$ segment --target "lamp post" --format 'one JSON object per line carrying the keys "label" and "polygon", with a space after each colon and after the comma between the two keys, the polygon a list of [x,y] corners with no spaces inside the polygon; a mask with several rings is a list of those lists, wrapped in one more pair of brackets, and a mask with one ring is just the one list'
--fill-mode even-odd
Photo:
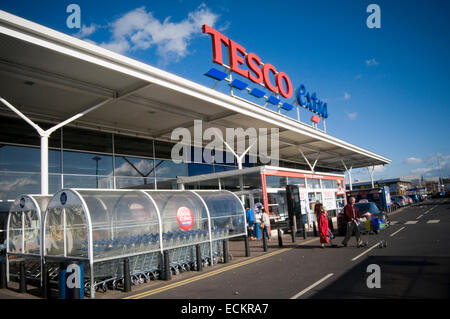
{"label": "lamp post", "polygon": [[96,156],[91,159],[95,161],[96,161],[96,188],[98,188],[98,161],[102,159],[101,158],[97,156]]}

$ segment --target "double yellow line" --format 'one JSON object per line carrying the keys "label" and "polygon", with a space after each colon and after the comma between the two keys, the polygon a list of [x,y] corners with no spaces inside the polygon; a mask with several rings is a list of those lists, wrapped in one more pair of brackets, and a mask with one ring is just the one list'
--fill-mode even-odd
{"label": "double yellow line", "polygon": [[[156,294],[178,287],[206,278],[217,275],[224,272],[262,260],[282,253],[290,250],[294,248],[284,248],[273,252],[256,257],[250,259],[233,265],[228,266],[200,275],[178,282],[171,284],[145,292],[130,296],[122,298],[124,299],[139,299],[147,297]],[[308,241],[299,244],[299,246],[307,244],[317,240],[319,238],[315,238]]]}

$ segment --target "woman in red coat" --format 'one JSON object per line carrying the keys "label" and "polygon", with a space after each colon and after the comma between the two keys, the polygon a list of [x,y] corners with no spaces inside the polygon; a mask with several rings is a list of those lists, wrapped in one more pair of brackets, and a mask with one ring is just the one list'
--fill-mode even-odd
{"label": "woman in red coat", "polygon": [[315,211],[318,225],[321,247],[324,248],[324,244],[330,242],[329,238],[328,217],[328,216],[327,212],[322,203],[316,203],[315,207]]}

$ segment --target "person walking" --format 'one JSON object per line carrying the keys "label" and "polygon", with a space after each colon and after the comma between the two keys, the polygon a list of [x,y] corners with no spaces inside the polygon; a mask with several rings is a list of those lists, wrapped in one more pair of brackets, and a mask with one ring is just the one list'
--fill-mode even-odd
{"label": "person walking", "polygon": [[321,247],[325,249],[325,243],[331,243],[328,224],[328,214],[325,208],[322,203],[318,202],[317,202],[315,206],[315,210],[318,226],[320,239]]}
{"label": "person walking", "polygon": [[263,228],[262,226],[263,231],[266,236],[266,237],[270,242],[270,236],[268,231],[270,224],[270,219],[268,214],[263,207],[262,212],[262,220]]}
{"label": "person walking", "polygon": [[262,208],[255,211],[255,235],[256,239],[260,239],[262,237],[261,234],[262,234],[260,226],[262,218],[262,209],[264,208]]}
{"label": "person walking", "polygon": [[347,247],[348,242],[354,230],[355,234],[357,243],[357,247],[361,247],[363,246],[360,233],[358,226],[358,219],[361,218],[359,211],[355,204],[355,198],[352,196],[347,204],[344,208],[344,219],[347,223],[346,231],[346,235],[342,243],[344,247]]}
{"label": "person walking", "polygon": [[254,240],[255,238],[255,233],[254,229],[255,225],[255,214],[253,210],[248,207],[246,207],[246,214],[247,224],[248,236],[250,240]]}

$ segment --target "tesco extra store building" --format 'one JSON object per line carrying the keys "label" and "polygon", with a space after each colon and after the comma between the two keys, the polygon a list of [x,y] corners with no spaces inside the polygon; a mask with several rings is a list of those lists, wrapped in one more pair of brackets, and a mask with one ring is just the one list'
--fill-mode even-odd
{"label": "tesco extra store building", "polygon": [[[263,204],[273,220],[284,219],[287,214],[285,185],[297,185],[306,210],[317,200],[321,200],[333,216],[345,202],[344,173],[347,169],[389,164],[389,159],[328,135],[325,128],[326,106],[315,110],[314,119],[322,118],[323,129],[301,122],[299,117],[285,115],[286,110],[303,108],[301,104],[294,105],[284,102],[283,97],[294,94],[286,76],[265,64],[255,55],[243,57],[243,48],[205,25],[203,31],[211,35],[215,62],[222,65],[206,73],[211,78],[211,87],[207,87],[5,12],[0,10],[0,123],[0,201],[12,200],[21,194],[52,194],[63,188],[94,188],[111,189],[134,188],[159,189],[224,189],[234,191],[250,206],[259,202]],[[171,139],[172,130],[180,127],[189,129],[194,136],[194,120],[201,120],[205,127],[216,127],[225,134],[226,128],[255,128],[278,129],[277,166],[257,162],[252,164],[249,155],[236,153],[231,161],[207,161],[193,157],[182,163],[175,163],[170,155],[176,142]],[[240,53],[228,66],[218,59],[218,46],[229,47]],[[248,81],[238,72],[245,68],[245,60],[250,60],[251,67],[258,63],[262,68],[252,75],[261,78]],[[266,78],[269,72],[281,83],[279,92],[274,94],[277,85]],[[217,90],[216,85],[228,85],[231,94],[226,94]],[[200,148],[207,145],[209,141],[201,141]]]}

